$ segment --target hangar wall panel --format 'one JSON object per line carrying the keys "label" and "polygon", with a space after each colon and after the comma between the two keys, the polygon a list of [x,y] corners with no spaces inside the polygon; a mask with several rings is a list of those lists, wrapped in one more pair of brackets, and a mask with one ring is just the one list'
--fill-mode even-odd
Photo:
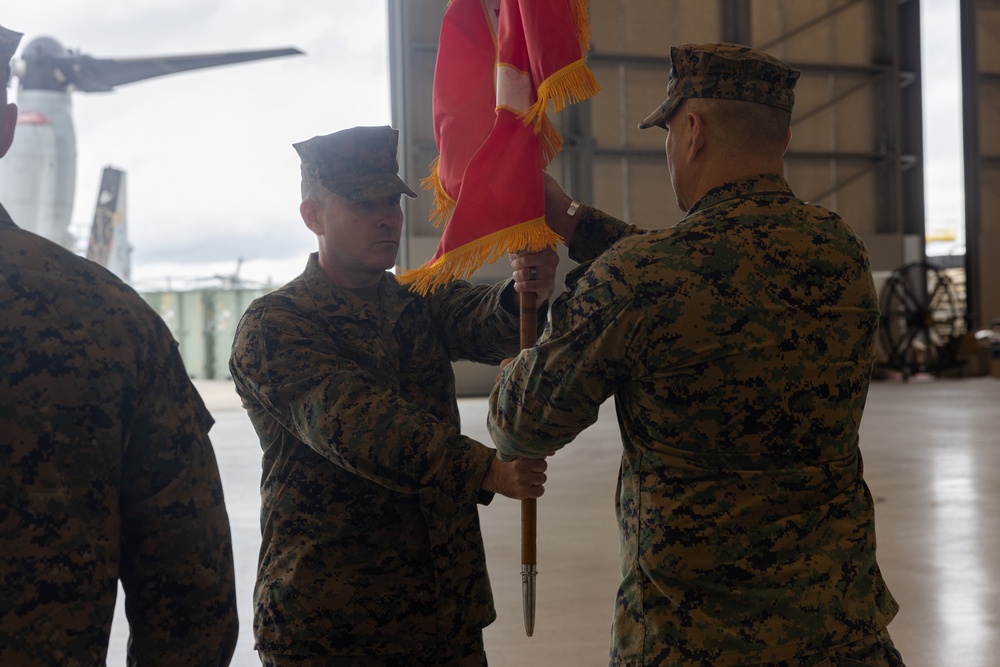
{"label": "hangar wall panel", "polygon": [[969,319],[972,326],[986,328],[1000,315],[1000,223],[1000,3],[995,0],[961,0],[964,139],[965,165],[966,246],[967,289],[970,307]]}

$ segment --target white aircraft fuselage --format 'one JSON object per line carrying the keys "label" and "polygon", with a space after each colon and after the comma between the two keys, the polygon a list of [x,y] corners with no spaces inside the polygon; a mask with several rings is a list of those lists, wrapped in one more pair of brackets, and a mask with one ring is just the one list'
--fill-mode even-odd
{"label": "white aircraft fuselage", "polygon": [[74,201],[76,170],[76,140],[72,117],[72,102],[70,92],[45,90],[22,90],[17,100],[19,112],[15,136],[8,155],[0,163],[0,200],[18,226],[74,250],[75,240],[69,231]]}
{"label": "white aircraft fuselage", "polygon": [[[19,81],[17,101],[19,113],[13,144],[5,158],[0,161],[0,201],[19,226],[76,252],[78,243],[70,231],[74,200],[77,152],[71,97],[73,93],[107,92],[120,85],[175,73],[276,57],[303,54],[297,48],[288,48],[206,54],[128,58],[96,58],[68,50],[52,37],[37,37],[25,46],[20,59],[12,61],[12,72]],[[126,238],[125,172],[109,167],[105,171],[86,254],[91,259],[107,267],[125,280],[129,277],[129,246]]]}

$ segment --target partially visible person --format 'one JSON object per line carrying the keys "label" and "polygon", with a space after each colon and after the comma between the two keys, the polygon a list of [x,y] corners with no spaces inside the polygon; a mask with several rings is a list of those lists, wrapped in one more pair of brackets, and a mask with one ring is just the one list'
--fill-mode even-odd
{"label": "partially visible person", "polygon": [[[216,460],[207,434],[213,421],[189,379],[168,328],[135,292],[103,268],[15,225],[0,206],[0,453],[0,666],[34,666],[87,667],[105,664],[119,579],[125,591],[124,605],[130,628],[129,665],[228,666],[236,644],[238,627],[230,530]],[[13,138],[18,111],[0,89],[0,157],[7,152]],[[0,78],[9,79],[8,65],[22,35],[0,27]]]}
{"label": "partially visible person", "polygon": [[299,213],[319,245],[299,277],[251,304],[237,328],[229,368],[263,450],[261,549],[255,595],[254,637],[264,665],[485,666],[482,628],[495,619],[476,505],[489,503],[496,492],[518,500],[543,494],[545,461],[499,462],[493,449],[462,435],[452,361],[462,359],[495,364],[519,350],[518,292],[536,292],[540,305],[540,326],[553,290],[558,256],[554,250],[511,256],[513,280],[478,286],[458,280],[424,297],[410,292],[392,275],[403,225],[401,195],[416,196],[397,174],[397,130],[386,126],[350,128],[293,145],[301,158],[302,198]]}
{"label": "partially visible person", "polygon": [[895,667],[903,664],[885,629],[898,609],[877,565],[873,499],[865,483],[858,435],[872,368],[879,310],[865,246],[838,214],[796,198],[783,176],[783,155],[789,140],[793,90],[799,73],[767,54],[739,45],[719,43],[673,47],[667,100],[639,125],[667,129],[665,148],[671,183],[685,218],[671,229],[643,232],[593,208],[575,204],[551,178],[546,183],[547,222],[568,241],[571,258],[586,262],[568,275],[568,292],[553,303],[551,325],[537,345],[508,364],[490,398],[489,431],[503,459],[543,457],[562,448],[597,419],[600,405],[614,395],[624,448],[617,501],[623,571],[612,628],[611,666],[696,667],[857,665]]}

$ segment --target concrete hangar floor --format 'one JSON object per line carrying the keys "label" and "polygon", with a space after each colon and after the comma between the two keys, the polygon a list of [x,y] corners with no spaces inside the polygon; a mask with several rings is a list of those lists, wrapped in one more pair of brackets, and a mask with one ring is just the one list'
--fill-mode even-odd
{"label": "concrete hangar floor", "polygon": [[[866,478],[876,501],[879,564],[902,609],[888,629],[909,667],[996,667],[1000,648],[1000,378],[954,379],[873,382],[861,431]],[[612,608],[619,575],[617,530],[613,503],[621,446],[612,403],[607,403],[597,423],[550,461],[548,489],[538,505],[538,546],[537,613],[534,637],[524,636],[520,595],[520,503],[498,498],[481,512],[490,575],[500,618],[484,631],[490,667],[602,667],[607,664],[607,648]],[[252,648],[252,594],[259,543],[259,496],[260,454],[255,435],[229,381],[195,381],[216,421],[211,434],[219,461],[234,538],[241,633],[233,667],[255,667],[260,664]],[[482,398],[461,398],[460,403],[465,433],[489,444],[485,428],[486,401]],[[127,631],[120,596],[107,665],[124,666]]]}

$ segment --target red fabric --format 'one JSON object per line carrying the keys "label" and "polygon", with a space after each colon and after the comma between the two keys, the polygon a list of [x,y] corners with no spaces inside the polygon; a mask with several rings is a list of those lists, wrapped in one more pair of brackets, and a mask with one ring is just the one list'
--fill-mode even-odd
{"label": "red fabric", "polygon": [[496,19],[489,18],[481,0],[455,0],[448,8],[443,20],[435,71],[432,97],[434,124],[434,134],[440,157],[438,167],[441,180],[452,199],[456,199],[465,169],[491,132],[495,118],[495,83],[496,49],[493,29]]}
{"label": "red fabric", "polygon": [[[509,251],[521,250],[527,237],[529,250],[551,247],[557,239],[544,225],[543,171],[546,166],[540,124],[528,121],[532,104],[538,100],[539,86],[574,63],[582,63],[581,41],[571,3],[575,0],[451,0],[442,24],[433,88],[434,131],[439,154],[436,175],[427,181],[438,188],[437,200],[447,218],[446,228],[433,258],[413,274],[434,269],[444,275],[433,277],[434,286],[472,273],[484,261],[493,261]],[[501,84],[500,100],[497,92],[498,64],[510,66],[499,79],[524,85]],[[503,231],[520,226],[516,233],[507,238]],[[483,244],[490,244],[489,257],[484,255]],[[403,283],[413,279],[405,273],[400,278]],[[573,92],[574,99],[590,96]]]}

